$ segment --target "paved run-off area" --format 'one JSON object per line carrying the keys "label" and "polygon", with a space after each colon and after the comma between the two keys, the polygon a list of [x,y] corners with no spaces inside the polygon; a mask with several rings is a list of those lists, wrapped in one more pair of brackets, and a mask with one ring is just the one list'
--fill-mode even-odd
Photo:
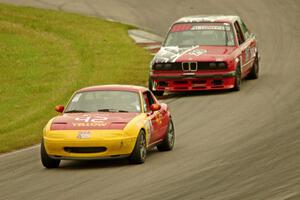
{"label": "paved run-off area", "polygon": [[260,79],[253,81],[244,81],[240,92],[176,94],[167,99],[172,110],[177,136],[175,151],[165,153],[151,152],[145,164],[137,166],[128,165],[122,161],[108,161],[80,162],[66,161],[62,163],[62,168],[54,170],[46,170],[41,167],[37,148],[5,156],[0,158],[0,199],[167,199],[260,200],[300,200],[300,99],[299,58],[300,44],[298,20],[300,16],[300,2],[296,0],[241,0],[237,1],[231,0],[216,1],[202,0],[154,0],[150,1],[132,0],[84,0],[70,1],[47,0],[31,1],[9,0],[5,2],[76,12],[103,17],[136,25],[163,36],[171,22],[184,15],[201,14],[239,14],[254,32],[258,35],[260,52],[262,57]]}

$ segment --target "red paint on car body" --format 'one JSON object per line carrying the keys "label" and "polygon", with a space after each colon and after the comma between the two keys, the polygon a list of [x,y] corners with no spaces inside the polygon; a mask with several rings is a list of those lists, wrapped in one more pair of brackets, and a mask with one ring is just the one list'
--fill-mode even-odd
{"label": "red paint on car body", "polygon": [[[151,90],[156,91],[177,91],[200,90],[217,90],[234,88],[238,66],[241,68],[241,78],[247,77],[253,67],[256,56],[259,59],[255,35],[248,30],[241,35],[245,41],[241,42],[237,32],[237,27],[246,28],[241,20],[238,16],[193,16],[182,18],[175,22],[171,27],[168,34],[177,34],[186,31],[207,29],[208,30],[223,30],[224,34],[230,30],[232,33],[232,43],[229,45],[200,45],[186,47],[174,46],[163,46],[151,62],[151,66],[149,83],[152,87]],[[223,63],[224,67],[216,68],[210,63]],[[167,64],[166,68],[161,67]]]}
{"label": "red paint on car body", "polygon": [[53,121],[50,129],[53,130],[81,130],[83,129],[88,130],[92,130],[115,129],[123,129],[127,124],[129,122],[136,116],[140,113],[102,113],[98,112],[100,113],[66,113],[61,116],[59,116],[55,117]]}

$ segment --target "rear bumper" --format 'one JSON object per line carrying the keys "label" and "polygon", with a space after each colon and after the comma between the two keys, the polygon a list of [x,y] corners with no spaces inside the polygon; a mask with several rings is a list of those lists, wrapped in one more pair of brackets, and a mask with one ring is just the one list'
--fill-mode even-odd
{"label": "rear bumper", "polygon": [[161,75],[151,74],[151,78],[153,83],[153,90],[156,91],[192,91],[211,90],[230,89],[234,87],[235,79],[235,71],[231,71],[233,72],[228,72],[220,74],[194,74],[172,75]]}
{"label": "rear bumper", "polygon": [[[135,145],[136,137],[124,137],[108,138],[86,139],[61,139],[46,137],[44,137],[44,143],[47,154],[51,157],[55,159],[83,160],[101,159],[123,157],[130,155]],[[65,149],[72,148],[81,148],[81,147],[85,148],[86,147],[102,147],[106,150],[100,152],[86,153],[71,152]]]}

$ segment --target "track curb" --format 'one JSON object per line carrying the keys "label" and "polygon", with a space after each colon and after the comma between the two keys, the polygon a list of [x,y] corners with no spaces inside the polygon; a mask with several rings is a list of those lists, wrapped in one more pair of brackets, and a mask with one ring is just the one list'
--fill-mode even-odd
{"label": "track curb", "polygon": [[129,29],[128,32],[129,37],[133,39],[133,40],[137,45],[142,47],[146,49],[153,55],[160,49],[163,39],[163,38],[157,35],[143,30],[137,29]]}

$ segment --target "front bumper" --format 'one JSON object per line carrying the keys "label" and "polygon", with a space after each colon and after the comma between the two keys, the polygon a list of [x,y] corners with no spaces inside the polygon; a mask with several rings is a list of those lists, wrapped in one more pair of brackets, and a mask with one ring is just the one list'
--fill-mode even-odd
{"label": "front bumper", "polygon": [[223,73],[213,74],[200,74],[188,73],[179,75],[151,74],[151,79],[153,83],[153,90],[156,91],[193,91],[208,90],[212,90],[229,89],[234,87],[235,81],[235,71]]}
{"label": "front bumper", "polygon": [[[105,135],[104,133],[100,133],[96,131],[91,133],[91,138],[78,139],[77,137],[78,131],[53,131],[46,134],[43,138],[46,151],[49,156],[55,159],[70,159],[74,160],[97,159],[110,158],[121,157],[125,157],[131,154],[135,145],[136,137],[131,137],[125,136],[121,133],[108,133]],[[93,148],[102,149],[101,151],[86,152],[78,151],[78,149],[89,149]],[[72,149],[76,149],[76,151],[72,151]]]}

